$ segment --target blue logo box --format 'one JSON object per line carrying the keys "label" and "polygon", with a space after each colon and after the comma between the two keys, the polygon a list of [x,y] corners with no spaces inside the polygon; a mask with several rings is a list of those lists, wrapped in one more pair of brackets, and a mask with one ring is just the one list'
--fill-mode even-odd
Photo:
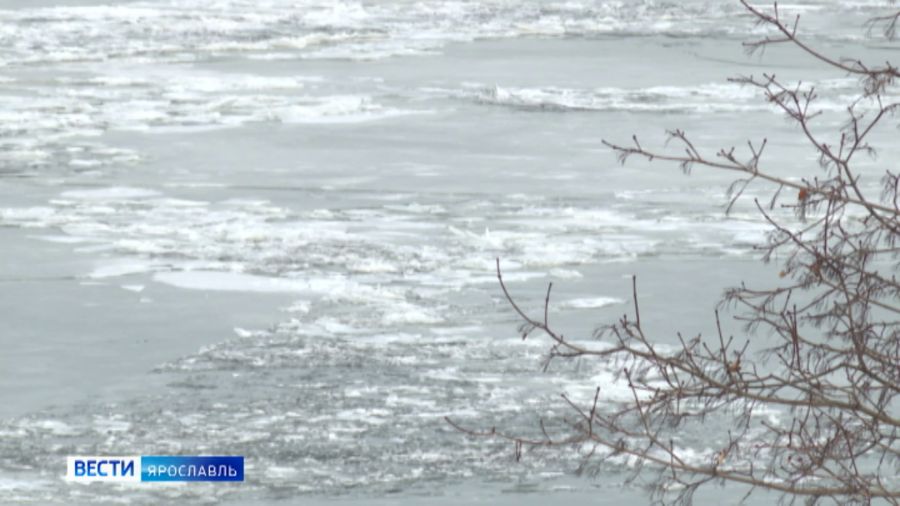
{"label": "blue logo box", "polygon": [[226,481],[244,481],[244,460],[243,456],[141,456],[141,482]]}
{"label": "blue logo box", "polygon": [[80,482],[240,482],[244,480],[244,456],[120,456],[116,457],[104,456],[69,456],[67,460],[66,480]]}

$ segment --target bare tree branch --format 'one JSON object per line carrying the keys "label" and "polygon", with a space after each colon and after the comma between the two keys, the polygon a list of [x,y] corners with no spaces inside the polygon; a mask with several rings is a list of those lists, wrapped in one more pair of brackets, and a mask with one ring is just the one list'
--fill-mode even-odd
{"label": "bare tree branch", "polygon": [[[661,346],[642,326],[636,277],[631,282],[633,313],[595,331],[599,344],[567,339],[550,325],[551,285],[547,289],[540,318],[531,317],[510,294],[497,259],[497,276],[503,295],[522,321],[522,339],[537,331],[552,341],[544,366],[553,360],[579,357],[601,360],[618,370],[630,393],[628,402],[604,402],[600,387],[587,405],[562,395],[564,406],[575,414],[560,434],[550,434],[541,419],[542,438],[528,438],[493,428],[482,432],[446,419],[453,427],[471,436],[499,438],[513,442],[517,460],[528,449],[538,447],[588,447],[586,459],[632,458],[635,475],[651,474],[651,496],[658,501],[690,505],[695,490],[709,483],[732,482],[781,493],[786,502],[851,504],[900,503],[900,283],[896,276],[900,251],[900,174],[886,170],[877,196],[863,182],[857,154],[873,155],[872,134],[900,109],[900,102],[890,103],[887,93],[900,74],[889,61],[878,65],[831,57],[800,38],[800,17],[785,20],[775,3],[770,10],[740,0],[746,9],[770,34],[744,45],[753,52],[775,44],[789,44],[838,72],[860,77],[859,95],[848,103],[846,124],[827,139],[816,123],[818,95],[814,86],[786,83],[772,74],[736,77],[731,81],[752,87],[797,126],[802,139],[818,156],[818,174],[798,180],[778,175],[766,159],[767,140],[746,143],[746,149],[724,148],[709,155],[682,130],[669,131],[666,146],[660,151],[646,149],[634,135],[628,145],[603,140],[624,164],[633,155],[652,161],[673,162],[688,174],[696,166],[739,173],[739,178],[728,188],[727,214],[754,183],[774,184],[773,195],[766,205],[752,200],[771,231],[759,250],[764,261],[780,263],[780,285],[756,289],[742,284],[726,291],[721,310],[729,309],[744,338],[727,335],[719,311],[715,311],[716,336],[686,338],[678,332],[675,348]],[[726,432],[708,442],[714,449],[703,455],[675,444],[680,433],[703,429],[711,416],[730,421]],[[900,11],[871,19],[868,30],[881,29],[889,41],[895,37]]]}

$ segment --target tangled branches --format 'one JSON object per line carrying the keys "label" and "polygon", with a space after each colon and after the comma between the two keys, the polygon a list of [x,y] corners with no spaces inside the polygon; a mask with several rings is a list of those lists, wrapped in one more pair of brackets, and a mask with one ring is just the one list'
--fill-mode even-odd
{"label": "tangled branches", "polygon": [[[576,416],[565,433],[555,437],[542,428],[542,438],[526,438],[496,430],[478,431],[448,421],[467,434],[505,438],[515,443],[517,457],[524,447],[580,445],[592,456],[631,456],[639,473],[650,473],[654,499],[689,504],[695,491],[704,484],[728,482],[779,492],[786,501],[900,504],[900,282],[896,277],[900,232],[900,174],[887,169],[881,177],[881,193],[875,196],[862,182],[859,155],[873,154],[872,133],[900,108],[900,102],[891,102],[889,92],[900,73],[891,63],[878,64],[828,57],[798,36],[799,18],[785,21],[776,5],[767,11],[742,0],[744,7],[770,34],[744,45],[751,52],[776,44],[791,44],[836,71],[859,78],[860,95],[846,107],[847,121],[832,139],[824,139],[815,127],[817,94],[814,87],[784,82],[772,74],[738,77],[731,81],[758,89],[768,102],[785,114],[819,158],[819,175],[797,180],[779,175],[765,164],[766,141],[748,142],[746,150],[722,149],[710,156],[697,147],[683,130],[669,131],[670,142],[681,150],[648,151],[634,136],[628,146],[604,141],[624,163],[632,156],[677,163],[686,172],[697,166],[732,171],[739,175],[729,190],[729,212],[751,183],[759,181],[774,185],[773,197],[766,202],[752,201],[772,230],[762,249],[763,260],[781,262],[781,285],[762,289],[742,285],[727,291],[724,304],[733,308],[747,335],[770,334],[772,342],[761,350],[747,338],[726,337],[716,311],[717,334],[713,339],[679,337],[674,351],[659,345],[645,333],[640,316],[636,280],[632,280],[634,314],[597,331],[604,344],[593,348],[567,339],[550,325],[550,286],[539,318],[532,317],[517,304],[504,282],[498,259],[497,274],[504,295],[523,322],[523,337],[537,331],[552,340],[549,359],[594,358],[615,363],[631,393],[630,402],[600,406],[600,390],[586,406],[563,397]],[[710,417],[730,415],[730,427],[709,454],[699,457],[676,445],[678,431],[701,428]],[[870,30],[880,26],[889,39],[894,38],[899,12],[871,20]],[[775,208],[793,210],[795,221],[776,217]],[[759,416],[765,413],[781,413],[781,418]]]}

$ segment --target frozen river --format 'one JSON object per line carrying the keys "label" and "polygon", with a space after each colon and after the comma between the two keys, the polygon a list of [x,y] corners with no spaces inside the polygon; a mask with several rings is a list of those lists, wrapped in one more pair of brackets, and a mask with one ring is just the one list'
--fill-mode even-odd
{"label": "frozen river", "polygon": [[[787,77],[819,80],[824,111],[839,112],[856,84],[784,49],[748,59],[740,44],[757,30],[737,2],[449,0],[361,2],[325,0],[0,1],[0,503],[237,504],[350,503],[417,504],[586,502],[615,505],[647,501],[636,486],[622,487],[629,463],[610,460],[577,477],[578,459],[568,452],[536,452],[515,463],[509,444],[465,438],[442,421],[448,415],[474,427],[502,426],[528,434],[541,418],[565,417],[559,393],[588,399],[599,384],[605,406],[628,396],[608,363],[560,363],[541,373],[547,341],[518,339],[517,322],[498,288],[492,265],[501,257],[511,289],[535,309],[548,281],[555,282],[555,317],[567,335],[589,338],[593,327],[630,311],[630,275],[639,275],[644,320],[661,342],[672,342],[675,330],[708,333],[721,290],[742,280],[766,282],[776,276],[753,252],[767,229],[746,201],[727,217],[723,210],[729,175],[697,170],[689,178],[668,164],[618,163],[600,139],[625,142],[636,132],[647,145],[662,146],[665,129],[683,128],[710,151],[768,135],[777,171],[792,178],[807,174],[816,162],[787,122],[754,91],[725,81],[728,76],[773,70]],[[247,457],[247,481],[238,485],[202,484],[121,488],[63,482],[65,455],[232,454]],[[882,3],[804,1],[782,8],[803,13],[812,41],[831,52],[880,56],[892,50],[864,37],[861,25]],[[726,489],[697,497],[704,505],[739,499]],[[684,443],[701,452],[713,443],[708,435],[684,434]],[[751,187],[749,195],[768,195],[769,187]]]}

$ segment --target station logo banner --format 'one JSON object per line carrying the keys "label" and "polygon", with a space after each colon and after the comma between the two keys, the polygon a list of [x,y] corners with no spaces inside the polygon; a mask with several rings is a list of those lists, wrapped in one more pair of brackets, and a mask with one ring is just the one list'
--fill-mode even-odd
{"label": "station logo banner", "polygon": [[153,455],[150,456],[67,456],[66,480],[78,482],[193,482],[197,481],[214,482],[240,482],[244,480],[244,456],[165,456]]}

